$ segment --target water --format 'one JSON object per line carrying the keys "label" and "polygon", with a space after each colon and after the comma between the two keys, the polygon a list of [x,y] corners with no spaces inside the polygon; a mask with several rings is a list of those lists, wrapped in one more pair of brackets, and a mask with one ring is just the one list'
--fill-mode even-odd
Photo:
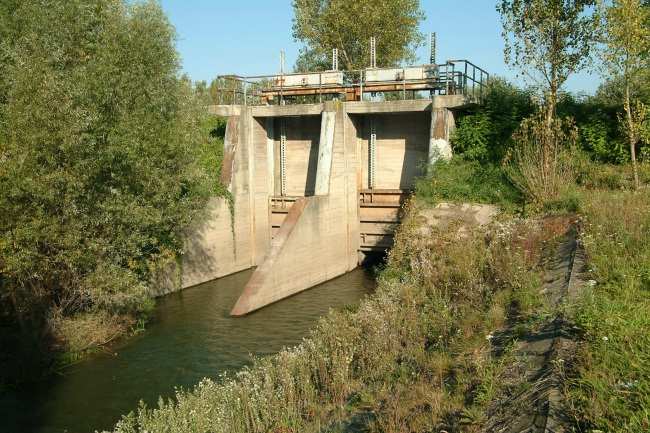
{"label": "water", "polygon": [[238,369],[251,362],[250,354],[263,355],[275,353],[284,347],[297,344],[329,309],[356,303],[374,288],[374,281],[362,270],[356,270],[348,274],[282,301],[243,318],[232,318],[227,314],[250,276],[249,271],[227,277],[160,299],[152,322],[145,332],[108,351],[67,369],[64,374],[49,381],[0,398],[0,431],[15,433],[85,433],[112,428],[121,415],[135,409],[141,399],[150,405],[156,403],[159,395],[172,397],[175,386],[191,387],[204,377],[216,377],[223,371]]}

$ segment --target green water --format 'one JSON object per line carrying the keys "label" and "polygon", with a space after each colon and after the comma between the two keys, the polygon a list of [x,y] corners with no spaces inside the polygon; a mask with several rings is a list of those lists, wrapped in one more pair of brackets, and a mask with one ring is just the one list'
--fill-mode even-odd
{"label": "green water", "polygon": [[136,408],[139,400],[155,405],[159,395],[172,397],[175,387],[192,387],[204,377],[216,377],[222,372],[239,368],[251,362],[250,354],[265,355],[275,353],[284,347],[297,344],[329,309],[357,303],[366,294],[374,290],[374,281],[362,270],[356,270],[348,274],[277,303],[243,318],[232,318],[227,315],[250,275],[249,271],[230,276],[159,299],[154,318],[145,332],[108,351],[67,369],[64,374],[42,384],[0,397],[0,431],[15,433],[85,433],[112,428],[122,415]]}

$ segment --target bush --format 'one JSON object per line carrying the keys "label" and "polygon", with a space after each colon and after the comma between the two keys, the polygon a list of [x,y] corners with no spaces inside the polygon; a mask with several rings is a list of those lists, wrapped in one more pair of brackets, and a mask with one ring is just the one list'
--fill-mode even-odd
{"label": "bush", "polygon": [[574,170],[572,156],[569,151],[576,146],[577,130],[572,119],[552,119],[550,126],[546,120],[544,110],[540,110],[537,114],[523,121],[514,136],[515,145],[505,160],[505,168],[511,180],[532,203],[540,205],[557,200],[562,193],[574,183]]}
{"label": "bush", "polygon": [[592,158],[597,161],[607,163],[623,163],[629,161],[630,157],[629,152],[629,147],[624,140],[617,132],[617,123],[616,118],[596,114],[589,117],[583,122],[578,125],[579,129],[579,137],[582,148],[589,152]]}
{"label": "bush", "polygon": [[24,327],[43,328],[54,310],[64,318],[86,313],[135,314],[149,310],[147,285],[156,262],[174,255],[181,247],[180,230],[199,214],[211,191],[210,176],[198,161],[202,145],[200,109],[188,84],[179,79],[179,62],[174,46],[174,30],[156,2],[128,2],[120,0],[73,0],[62,2],[31,0],[0,8],[0,59],[2,74],[0,81],[0,199],[0,303],[5,313]]}
{"label": "bush", "polygon": [[518,88],[499,78],[492,78],[487,88],[483,104],[459,116],[457,128],[451,139],[455,152],[470,160],[475,160],[485,162],[500,163],[512,145],[512,135],[522,120],[532,114],[534,110],[530,92]]}
{"label": "bush", "polygon": [[481,163],[477,161],[468,161],[460,157],[454,157],[449,162],[440,160],[434,164],[428,177],[420,179],[416,182],[416,194],[419,199],[431,204],[436,204],[440,202],[467,202],[493,204],[500,206],[504,210],[515,211],[523,205],[523,197],[510,181],[500,167],[490,163]]}

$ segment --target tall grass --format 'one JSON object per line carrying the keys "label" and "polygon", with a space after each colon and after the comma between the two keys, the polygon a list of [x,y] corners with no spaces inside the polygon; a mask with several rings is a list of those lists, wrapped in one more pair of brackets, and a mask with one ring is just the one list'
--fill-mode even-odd
{"label": "tall grass", "polygon": [[513,148],[505,160],[506,171],[514,184],[519,188],[529,201],[541,205],[558,199],[565,190],[566,186],[574,183],[574,175],[571,157],[568,152],[575,144],[577,140],[577,129],[571,119],[553,119],[550,126],[545,118],[544,110],[540,110],[537,114],[521,122],[519,128],[513,136],[514,142]]}
{"label": "tall grass", "polygon": [[144,432],[307,432],[362,422],[367,431],[384,432],[455,430],[461,426],[468,431],[476,431],[483,421],[483,408],[497,391],[499,367],[492,361],[488,336],[505,321],[511,303],[526,306],[521,309],[522,317],[534,313],[540,281],[533,256],[525,251],[532,246],[521,239],[538,229],[519,222],[473,231],[461,239],[453,230],[445,233],[421,229],[413,208],[402,227],[386,268],[381,274],[377,291],[356,309],[330,313],[301,345],[281,352],[275,356],[255,360],[252,366],[232,376],[203,380],[193,391],[178,391],[174,400],[160,402],[157,409],[143,407],[125,417],[114,430],[121,433]]}
{"label": "tall grass", "polygon": [[585,235],[584,242],[590,261],[592,285],[575,311],[576,323],[584,332],[584,342],[581,347],[575,372],[576,376],[568,390],[576,422],[584,431],[633,432],[650,432],[650,196],[649,192],[609,191],[589,191],[584,198]]}

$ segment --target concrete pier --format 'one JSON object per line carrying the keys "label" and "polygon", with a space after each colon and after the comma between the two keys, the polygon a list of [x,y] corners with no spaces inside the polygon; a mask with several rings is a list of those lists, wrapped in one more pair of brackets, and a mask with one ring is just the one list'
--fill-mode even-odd
{"label": "concrete pier", "polygon": [[424,174],[427,164],[451,155],[449,139],[455,125],[453,112],[469,103],[463,95],[439,95],[430,100],[410,100],[379,102],[336,102],[283,106],[212,106],[211,112],[228,118],[222,174],[222,180],[232,194],[233,201],[229,204],[225,199],[214,199],[210,204],[208,220],[188,233],[185,251],[178,270],[181,289],[253,267],[257,268],[232,311],[232,315],[243,315],[355,269],[363,253],[386,250],[392,243],[392,237],[399,220],[400,207],[412,188],[416,178]]}

